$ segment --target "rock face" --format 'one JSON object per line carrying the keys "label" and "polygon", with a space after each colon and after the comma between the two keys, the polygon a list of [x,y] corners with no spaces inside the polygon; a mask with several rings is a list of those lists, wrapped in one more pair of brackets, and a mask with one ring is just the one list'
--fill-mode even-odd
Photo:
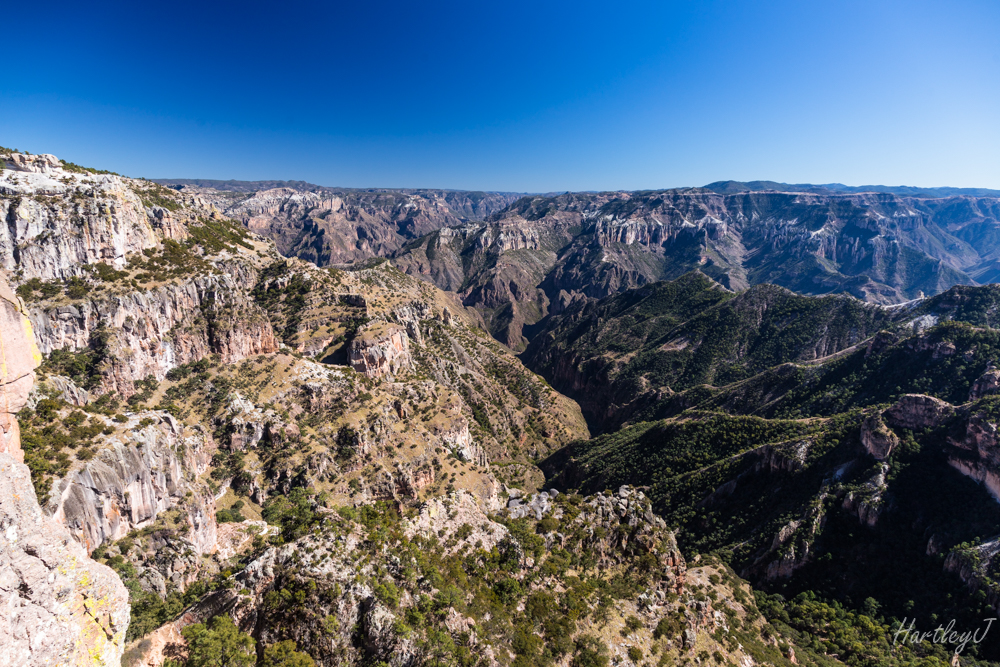
{"label": "rock face", "polygon": [[896,435],[885,423],[879,413],[866,418],[861,427],[861,442],[867,452],[880,461],[886,460],[899,443],[899,439]]}
{"label": "rock face", "polygon": [[411,365],[408,334],[404,328],[390,324],[371,328],[358,335],[351,343],[349,351],[349,363],[354,370],[370,378],[375,378],[387,375],[394,375]]}
{"label": "rock face", "polygon": [[[131,531],[151,524],[162,511],[184,504],[183,520],[187,523],[186,537],[198,553],[211,553],[216,547],[215,502],[210,490],[196,478],[207,469],[214,447],[210,438],[200,431],[186,434],[182,425],[168,414],[151,412],[133,416],[124,426],[125,435],[115,438],[79,470],[54,483],[49,510],[54,519],[67,526],[89,553],[104,543],[120,539]],[[147,425],[139,425],[142,418],[154,422]]]}
{"label": "rock face", "polygon": [[859,491],[849,491],[843,501],[842,505],[844,509],[855,514],[861,522],[871,527],[875,526],[884,508],[884,496],[886,489],[886,479],[889,469],[888,463],[881,463],[868,481],[864,482]]}
{"label": "rock face", "polygon": [[[102,665],[108,667],[119,665],[130,615],[127,591],[113,570],[90,560],[85,551],[59,523],[45,515],[38,504],[28,469],[21,461],[19,440],[16,427],[4,429],[4,449],[0,453],[0,599],[3,611],[0,615],[0,665],[20,666],[51,665]],[[15,376],[19,383],[3,383],[4,416],[9,427],[12,415],[22,408],[27,398],[24,377],[30,389],[31,371],[38,363],[37,353],[16,301],[10,299],[8,286],[0,279],[0,341],[3,345],[3,377]]]}
{"label": "rock face", "polygon": [[373,191],[341,190],[303,184],[289,184],[278,187],[251,183],[242,194],[221,191],[232,187],[224,183],[205,183],[205,187],[182,183],[182,192],[196,193],[214,204],[227,215],[242,222],[250,229],[273,240],[282,254],[314,262],[320,266],[347,263],[392,254],[409,241],[444,227],[459,225],[470,220],[482,220],[519,198],[517,194],[426,190],[385,190]]}
{"label": "rock face", "polygon": [[10,271],[20,270],[24,278],[48,279],[82,275],[88,264],[102,261],[119,268],[125,264],[125,256],[157,245],[156,231],[140,198],[125,179],[112,175],[83,174],[64,171],[54,157],[11,154],[3,157],[15,170],[0,171],[0,193],[7,196],[0,198],[0,216],[7,224],[0,226],[0,265]]}
{"label": "rock face", "polygon": [[35,343],[30,320],[25,316],[21,302],[12,292],[6,282],[0,279],[0,453],[6,453],[18,461],[23,461],[24,456],[19,443],[19,428],[14,415],[25,403],[34,380],[33,370],[41,363],[41,355]]}
{"label": "rock face", "polygon": [[576,297],[599,298],[699,269],[730,289],[742,290],[758,282],[774,283],[802,293],[817,294],[846,291],[865,301],[887,304],[940,292],[954,285],[992,282],[996,273],[990,233],[1000,218],[1000,200],[992,197],[927,199],[875,193],[853,194],[781,192],[748,192],[729,194],[690,190],[647,193],[624,192],[524,197],[482,224],[469,224],[444,232],[435,232],[402,250],[394,260],[402,270],[461,293],[466,305],[478,307],[490,318],[490,332],[513,349],[521,349],[531,336],[525,326],[538,322],[547,314],[556,314]]}
{"label": "rock face", "polygon": [[12,153],[0,156],[13,170],[31,173],[51,173],[62,166],[61,161],[52,154],[30,155],[18,153]]}
{"label": "rock face", "polygon": [[170,369],[215,353],[228,363],[258,354],[277,352],[279,345],[267,316],[249,297],[236,278],[226,274],[214,274],[195,278],[180,284],[169,284],[148,290],[84,301],[69,305],[31,309],[30,313],[39,347],[45,355],[57,349],[83,350],[92,345],[95,333],[103,326],[108,348],[102,380],[104,390],[117,392],[126,398],[135,392],[134,383],[151,375],[161,381]]}
{"label": "rock face", "polygon": [[127,591],[115,573],[109,568],[91,561],[84,550],[63,526],[44,515],[36,500],[28,469],[5,453],[0,453],[0,596],[4,610],[0,617],[0,643],[3,647],[0,665],[20,666],[63,665],[83,666],[98,665],[113,667],[119,664],[130,616]]}
{"label": "rock face", "polygon": [[996,559],[1000,554],[1000,540],[991,540],[967,548],[954,550],[946,556],[944,563],[944,571],[956,574],[968,587],[970,591],[985,590],[987,601],[994,609],[1000,608],[1000,593],[990,574],[995,568]]}
{"label": "rock face", "polygon": [[992,367],[985,371],[983,375],[975,382],[970,390],[969,400],[973,401],[988,395],[995,394],[1000,391],[1000,370]]}
{"label": "rock face", "polygon": [[[31,286],[41,289],[43,297],[29,309],[36,340],[44,355],[58,349],[80,350],[102,347],[99,394],[113,390],[126,398],[135,392],[134,382],[152,376],[160,381],[172,367],[216,353],[228,362],[279,349],[268,318],[249,295],[264,253],[259,253],[251,238],[241,229],[222,219],[210,203],[197,197],[183,196],[147,181],[91,172],[75,167],[68,169],[56,157],[15,154],[1,156],[11,168],[0,171],[0,236],[0,267],[15,275],[27,300],[38,299]],[[72,278],[76,287],[63,293],[64,285],[52,281]]]}
{"label": "rock face", "polygon": [[955,413],[952,405],[940,399],[920,394],[907,394],[902,397],[892,406],[882,414],[887,424],[896,427],[914,430],[934,427]]}

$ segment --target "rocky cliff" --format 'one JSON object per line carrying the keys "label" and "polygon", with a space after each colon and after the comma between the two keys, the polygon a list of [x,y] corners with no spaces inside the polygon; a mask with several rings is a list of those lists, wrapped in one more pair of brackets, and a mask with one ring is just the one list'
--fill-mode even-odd
{"label": "rocky cliff", "polygon": [[350,190],[288,183],[283,187],[249,184],[245,192],[236,192],[224,183],[187,183],[160,181],[174,185],[184,193],[190,193],[211,202],[227,215],[242,222],[250,229],[273,240],[282,254],[314,262],[320,266],[349,263],[392,254],[408,242],[440,228],[461,224],[469,220],[483,220],[517,199],[514,194],[431,190]]}
{"label": "rocky cliff", "polygon": [[366,329],[354,338],[349,348],[349,361],[352,368],[367,377],[373,378],[385,375],[393,375],[412,364],[409,351],[409,338],[405,330],[400,327],[391,325]]}
{"label": "rocky cliff", "polygon": [[197,553],[210,553],[216,549],[216,512],[213,494],[199,478],[207,469],[215,448],[211,438],[200,429],[186,428],[169,414],[145,412],[131,416],[114,435],[106,438],[96,456],[54,484],[47,510],[55,519],[69,528],[79,542],[90,552],[103,544],[121,539],[133,531],[153,524],[159,514],[174,507],[183,506],[181,522],[187,525],[186,536]]}
{"label": "rocky cliff", "polygon": [[3,383],[0,387],[4,409],[4,438],[0,458],[0,593],[5,611],[0,616],[0,642],[3,646],[0,665],[101,665],[111,667],[119,665],[130,615],[127,591],[111,569],[91,561],[85,551],[62,525],[44,514],[36,498],[28,469],[22,462],[16,423],[10,417],[24,406],[38,358],[27,322],[5,282],[0,279],[0,367]]}
{"label": "rocky cliff", "polygon": [[[102,346],[101,388],[127,398],[135,393],[135,382],[151,376],[161,381],[170,369],[217,353],[227,364],[258,354],[277,352],[278,344],[266,314],[250,300],[245,287],[225,273],[195,277],[182,282],[100,298],[86,299],[62,305],[44,304],[31,308],[30,313],[39,347],[45,355],[57,350],[85,351],[98,345]],[[252,280],[254,273],[239,278]]]}
{"label": "rocky cliff", "polygon": [[11,167],[0,172],[0,213],[7,222],[0,231],[0,256],[3,268],[15,278],[18,294],[28,302],[36,340],[44,355],[60,350],[92,354],[90,391],[116,393],[126,398],[137,392],[135,383],[150,377],[160,380],[174,367],[217,353],[228,362],[279,349],[267,316],[250,298],[247,288],[256,282],[258,268],[276,255],[273,248],[222,218],[211,202],[194,195],[183,195],[150,182],[68,166],[52,156],[33,156],[15,153],[0,156]]}
{"label": "rocky cliff", "polygon": [[15,272],[23,279],[37,278],[43,280],[84,275],[89,265],[102,262],[117,268],[125,266],[127,256],[156,246],[161,238],[181,239],[186,237],[185,224],[212,211],[204,202],[187,201],[192,207],[182,211],[177,200],[162,195],[160,186],[149,182],[76,168],[70,169],[52,155],[35,156],[13,153],[0,156],[8,168],[0,171],[0,217],[7,222],[0,229],[0,264],[8,271]]}
{"label": "rocky cliff", "polygon": [[0,280],[0,453],[5,453],[18,461],[23,461],[24,456],[20,447],[19,426],[15,416],[25,403],[34,380],[34,370],[42,359],[34,338],[30,321],[25,315],[23,305],[4,280]]}
{"label": "rocky cliff", "polygon": [[619,192],[522,198],[481,225],[465,225],[447,233],[435,232],[401,250],[393,260],[406,272],[460,293],[465,303],[482,310],[490,322],[490,330],[500,340],[518,351],[533,335],[532,325],[580,297],[599,298],[698,269],[727,287],[737,291],[766,281],[807,294],[849,293],[865,301],[887,304],[938,293],[955,285],[991,282],[995,269],[991,253],[993,235],[1000,219],[1000,200],[990,197],[919,198],[883,193],[742,192],[738,194],[720,194],[696,190],[631,193]]}

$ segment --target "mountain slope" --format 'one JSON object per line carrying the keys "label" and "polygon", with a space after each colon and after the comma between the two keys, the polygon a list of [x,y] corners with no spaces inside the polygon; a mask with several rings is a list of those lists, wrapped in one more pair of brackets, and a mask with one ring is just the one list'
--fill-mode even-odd
{"label": "mountain slope", "polygon": [[781,363],[815,360],[854,346],[906,314],[866,304],[844,295],[817,298],[801,296],[771,285],[757,285],[735,296],[697,271],[670,282],[658,282],[595,302],[580,302],[547,321],[522,356],[526,365],[547,378],[551,384],[578,400],[595,431],[608,431],[676,394],[700,385],[730,385]]}
{"label": "mountain slope", "polygon": [[320,266],[349,263],[390,255],[407,242],[438,229],[488,217],[517,199],[520,195],[505,193],[436,190],[328,188],[300,182],[249,182],[189,181],[183,180],[156,181],[171,184],[184,194],[193,195],[215,206],[225,215],[241,222],[251,230],[272,240],[283,255],[311,261]]}
{"label": "mountain slope", "polygon": [[679,276],[696,268],[734,291],[769,282],[806,294],[849,293],[865,301],[889,304],[940,292],[958,284],[974,284],[996,273],[996,236],[1000,220],[1000,199],[989,197],[926,198],[877,193],[744,192],[724,195],[698,190],[645,192],[619,192],[522,198],[483,224],[466,225],[435,233],[407,245],[392,260],[404,271],[459,293],[465,304],[483,311],[492,334],[513,349],[521,351],[534,332],[533,325],[579,298],[603,298],[621,290]]}
{"label": "mountain slope", "polygon": [[0,233],[0,252],[44,358],[36,387],[18,403],[25,458],[41,508],[80,550],[107,561],[127,585],[133,618],[127,633],[115,609],[116,649],[174,619],[245,555],[259,554],[274,534],[261,517],[290,494],[307,488],[329,507],[355,507],[387,500],[400,511],[460,490],[485,508],[497,507],[504,488],[535,490],[542,476],[532,461],[589,432],[576,404],[556,392],[481,329],[481,318],[450,295],[383,262],[348,270],[322,269],[303,260],[284,260],[270,241],[242,227],[200,194],[68,165],[51,156],[6,155],[0,179],[0,206],[7,222]]}
{"label": "mountain slope", "polygon": [[[542,463],[551,483],[588,492],[621,484],[641,485],[677,532],[681,549],[723,552],[737,571],[757,587],[792,598],[801,594],[836,600],[849,607],[881,609],[886,618],[917,618],[916,625],[933,625],[940,617],[972,628],[996,612],[1000,599],[992,574],[998,565],[995,527],[1000,515],[1000,489],[997,450],[1000,332],[990,327],[996,312],[996,286],[958,288],[904,307],[875,308],[886,328],[861,343],[828,356],[782,363],[719,387],[693,387],[651,405],[635,419],[651,419],[566,447]],[[816,337],[827,331],[828,319],[809,320],[809,304],[798,304],[793,311]],[[1000,656],[1000,644],[991,640],[978,647],[980,657]],[[750,353],[722,362],[721,369],[739,368],[754,356]],[[600,324],[610,332],[629,321],[624,317]],[[826,305],[836,324],[850,324]],[[735,296],[712,308],[724,308],[739,301]],[[906,583],[916,578],[923,582],[917,591]],[[606,308],[630,292],[601,304]],[[793,297],[821,304],[824,299]],[[780,343],[781,332],[767,338]],[[626,330],[642,332],[631,323]]]}

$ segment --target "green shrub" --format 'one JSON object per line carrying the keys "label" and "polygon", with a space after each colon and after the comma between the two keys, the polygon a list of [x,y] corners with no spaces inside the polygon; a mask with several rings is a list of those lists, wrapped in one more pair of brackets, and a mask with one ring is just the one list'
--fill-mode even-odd
{"label": "green shrub", "polygon": [[255,640],[238,629],[228,615],[221,615],[213,618],[206,624],[196,623],[183,628],[182,634],[187,644],[188,654],[187,667],[252,667],[256,664]]}

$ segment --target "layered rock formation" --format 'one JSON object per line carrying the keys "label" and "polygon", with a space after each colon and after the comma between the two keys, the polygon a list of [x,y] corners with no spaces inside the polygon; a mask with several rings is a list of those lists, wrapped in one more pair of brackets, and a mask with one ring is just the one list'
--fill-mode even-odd
{"label": "layered rock formation", "polygon": [[282,254],[314,262],[320,266],[356,262],[373,257],[386,256],[400,249],[405,243],[440,228],[461,224],[469,220],[482,220],[518,199],[515,194],[428,190],[349,190],[297,184],[272,187],[269,183],[249,184],[238,193],[228,183],[204,182],[200,188],[197,184],[181,181],[158,181],[177,185],[185,193],[195,193],[215,205],[227,215],[244,223],[248,228],[273,240]]}
{"label": "layered rock formation", "polygon": [[23,461],[23,455],[19,443],[19,428],[15,415],[25,403],[34,380],[34,370],[43,359],[35,343],[30,320],[26,317],[22,304],[4,280],[0,279],[0,453],[5,453],[18,461]]}
{"label": "layered rock formation", "polygon": [[156,246],[157,236],[143,203],[128,180],[114,175],[70,172],[61,168],[61,163],[52,156],[28,156],[21,154],[0,155],[12,168],[0,172],[0,217],[8,223],[0,227],[0,266],[9,271],[18,271],[23,278],[51,279],[84,274],[87,264],[102,262],[118,267],[124,266],[126,255]]}

